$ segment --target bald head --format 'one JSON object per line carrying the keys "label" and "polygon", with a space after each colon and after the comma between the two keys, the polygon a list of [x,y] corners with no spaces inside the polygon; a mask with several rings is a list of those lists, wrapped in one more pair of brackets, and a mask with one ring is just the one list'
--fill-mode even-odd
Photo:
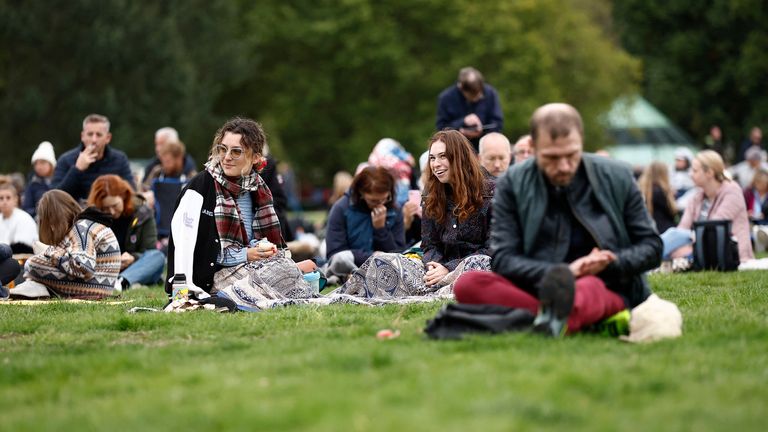
{"label": "bald head", "polygon": [[482,137],[479,143],[479,158],[482,166],[491,174],[495,177],[502,175],[508,168],[511,160],[512,154],[511,146],[509,141],[502,133],[493,132]]}
{"label": "bald head", "polygon": [[551,103],[538,108],[534,113],[531,119],[530,128],[532,140],[535,146],[540,136],[546,133],[551,140],[567,136],[574,130],[583,138],[583,123],[580,115],[576,109],[570,105],[563,103]]}

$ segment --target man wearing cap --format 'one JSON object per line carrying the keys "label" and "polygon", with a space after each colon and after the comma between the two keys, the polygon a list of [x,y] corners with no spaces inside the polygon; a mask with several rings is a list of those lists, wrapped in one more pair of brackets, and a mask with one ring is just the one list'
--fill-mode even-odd
{"label": "man wearing cap", "polygon": [[479,140],[484,134],[501,131],[503,127],[503,116],[497,91],[490,84],[485,84],[482,74],[473,67],[465,67],[460,70],[456,85],[450,87],[441,92],[438,99],[436,130],[442,130],[446,128],[457,129],[471,141],[476,152],[478,152]]}
{"label": "man wearing cap", "polygon": [[742,189],[746,189],[750,187],[755,173],[759,170],[768,170],[768,164],[766,164],[766,152],[759,147],[753,146],[748,148],[745,155],[745,160],[733,166],[729,171],[734,180],[738,182]]}
{"label": "man wearing cap", "polygon": [[84,201],[88,196],[92,183],[100,176],[106,174],[114,174],[118,175],[128,182],[135,189],[135,184],[126,155],[122,151],[108,147],[112,137],[110,130],[110,122],[107,117],[97,114],[90,114],[84,119],[81,134],[81,143],[76,147],[66,152],[59,158],[52,183],[52,188],[64,190],[77,200]]}
{"label": "man wearing cap", "polygon": [[557,103],[542,106],[535,111],[531,120],[531,133],[534,151],[534,162],[515,165],[497,181],[490,238],[493,255],[491,272],[472,272],[463,274],[455,283],[454,292],[457,302],[473,304],[493,304],[526,309],[537,314],[533,330],[551,336],[558,336],[585,328],[641,303],[651,294],[643,275],[644,271],[660,266],[662,245],[628,165],[608,158],[583,153],[583,124],[579,113],[570,105]]}
{"label": "man wearing cap", "polygon": [[482,137],[479,142],[479,158],[482,166],[494,177],[499,177],[507,170],[510,164],[512,156],[511,145],[509,141],[503,134],[496,132],[492,132]]}
{"label": "man wearing cap", "polygon": [[44,193],[50,189],[53,175],[56,164],[56,160],[53,145],[47,141],[41,142],[33,154],[31,160],[33,170],[29,177],[28,183],[22,198],[22,209],[28,213],[34,218],[36,215],[36,207],[38,202]]}

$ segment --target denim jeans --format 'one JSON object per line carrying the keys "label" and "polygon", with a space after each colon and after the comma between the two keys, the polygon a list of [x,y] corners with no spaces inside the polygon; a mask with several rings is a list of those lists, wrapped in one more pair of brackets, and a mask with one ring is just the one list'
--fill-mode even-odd
{"label": "denim jeans", "polygon": [[166,260],[165,255],[160,251],[155,249],[145,250],[142,256],[122,272],[119,274],[122,278],[132,284],[136,283],[144,285],[150,285],[158,283],[161,279]]}
{"label": "denim jeans", "polygon": [[7,258],[11,258],[13,254],[12,250],[10,246],[4,243],[0,243],[0,261],[7,259]]}
{"label": "denim jeans", "polygon": [[6,258],[0,261],[0,285],[6,285],[15,280],[19,275],[21,271],[21,267],[16,259],[10,258]]}
{"label": "denim jeans", "polygon": [[663,249],[662,260],[669,260],[671,253],[680,248],[687,245],[691,245],[693,243],[691,230],[682,229],[673,227],[664,232],[661,236],[663,244]]}
{"label": "denim jeans", "polygon": [[18,262],[12,258],[12,249],[6,244],[0,242],[0,285],[6,285],[16,279],[20,272],[21,268]]}

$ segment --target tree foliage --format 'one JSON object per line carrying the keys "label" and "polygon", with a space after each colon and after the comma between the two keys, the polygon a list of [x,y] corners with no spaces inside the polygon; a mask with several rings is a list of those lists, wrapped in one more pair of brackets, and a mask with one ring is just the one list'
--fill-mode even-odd
{"label": "tree foliage", "polygon": [[19,169],[26,166],[38,142],[45,140],[53,142],[58,155],[78,144],[82,118],[93,112],[107,115],[112,122],[113,145],[126,151],[133,157],[153,157],[153,132],[160,127],[172,125],[180,130],[182,139],[194,153],[202,156],[222,118],[214,113],[213,108],[223,88],[230,83],[243,79],[247,63],[240,54],[243,50],[240,41],[228,25],[236,22],[238,10],[226,1],[175,1],[163,2],[118,0],[106,2],[89,0],[67,1],[3,1],[0,8],[0,108],[5,115],[0,119],[0,138],[4,147],[24,149],[0,160],[0,169]]}
{"label": "tree foliage", "polygon": [[398,140],[417,155],[424,151],[426,141],[434,129],[437,94],[454,83],[459,68],[472,64],[484,73],[487,80],[499,90],[506,121],[505,132],[513,138],[526,132],[528,119],[535,108],[549,101],[567,101],[578,107],[586,119],[588,139],[593,148],[603,143],[597,118],[617,95],[633,90],[640,66],[628,55],[615,47],[585,11],[559,1],[538,1],[396,0],[392,1],[348,0],[342,2],[292,1],[263,1],[248,11],[249,27],[261,30],[252,51],[261,55],[259,78],[237,89],[256,117],[273,119],[273,132],[279,133],[281,155],[308,161],[315,178],[338,169],[350,169],[365,158],[378,139],[389,136]]}
{"label": "tree foliage", "polygon": [[[91,111],[106,114],[113,120],[114,144],[134,157],[151,157],[152,132],[160,126],[174,125],[198,160],[204,157],[214,131],[226,117],[241,114],[263,121],[274,153],[293,163],[304,178],[326,185],[335,169],[353,169],[382,137],[395,138],[418,156],[434,129],[437,93],[454,83],[459,68],[472,64],[484,73],[488,82],[499,90],[505,117],[505,133],[513,138],[526,132],[531,111],[543,103],[562,100],[573,104],[584,114],[588,147],[602,146],[602,130],[596,120],[616,96],[632,91],[639,80],[637,61],[615,46],[594,13],[583,7],[584,1],[533,0],[476,2],[469,0],[344,0],[187,1],[151,2],[146,0],[101,2],[90,0],[17,2],[0,0],[0,45],[9,49],[0,50],[0,105],[6,114],[0,122],[0,138],[3,143],[22,143],[28,149],[0,162],[0,170],[25,166],[36,143],[48,138],[60,153],[76,143],[82,118]],[[607,1],[597,0],[602,9]]]}
{"label": "tree foliage", "polygon": [[614,10],[615,21],[626,49],[643,59],[644,75],[643,92],[647,98],[693,135],[703,137],[711,124],[719,124],[734,143],[753,125],[767,126],[768,95],[768,31],[764,24],[768,18],[768,5],[762,0],[714,0],[693,2],[680,0],[625,0],[616,2]]}

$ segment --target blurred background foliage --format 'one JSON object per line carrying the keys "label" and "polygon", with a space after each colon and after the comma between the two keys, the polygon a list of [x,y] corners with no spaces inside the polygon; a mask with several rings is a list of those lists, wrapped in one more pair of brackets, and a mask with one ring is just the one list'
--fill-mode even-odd
{"label": "blurred background foliage", "polygon": [[761,0],[615,0],[614,13],[615,28],[620,35],[623,46],[632,54],[642,59],[644,66],[644,79],[641,93],[699,141],[714,123],[723,129],[726,141],[737,147],[752,126],[760,126],[765,131],[768,124],[768,26],[768,2]]}
{"label": "blurred background foliage", "polygon": [[[303,180],[326,186],[337,169],[353,170],[381,137],[395,138],[418,157],[433,130],[438,92],[454,83],[459,67],[474,65],[499,92],[505,116],[505,133],[513,139],[527,131],[528,118],[535,107],[554,100],[573,103],[585,117],[588,148],[595,149],[607,143],[598,119],[616,97],[641,90],[698,137],[703,124],[732,115],[758,120],[752,113],[765,105],[765,49],[765,31],[744,38],[729,28],[756,19],[746,11],[757,6],[764,22],[766,11],[759,1],[709,1],[718,8],[696,14],[682,6],[688,2],[584,0],[336,0],[188,1],[0,0],[0,141],[4,150],[0,170],[26,170],[32,153],[39,141],[52,140],[58,155],[77,144],[82,120],[90,112],[104,113],[112,120],[113,144],[135,159],[153,156],[153,131],[167,125],[176,127],[198,163],[204,161],[213,134],[225,119],[234,115],[250,116],[264,123],[273,153],[291,163]],[[714,56],[730,74],[709,84],[706,59]],[[751,101],[734,112],[727,91]],[[731,63],[728,56],[763,59],[761,63]],[[720,36],[708,35],[708,24],[716,25]],[[712,107],[714,101],[728,101],[728,105]],[[619,46],[621,40],[636,57]],[[707,18],[706,24],[686,25]],[[699,47],[691,54],[685,48]]]}

